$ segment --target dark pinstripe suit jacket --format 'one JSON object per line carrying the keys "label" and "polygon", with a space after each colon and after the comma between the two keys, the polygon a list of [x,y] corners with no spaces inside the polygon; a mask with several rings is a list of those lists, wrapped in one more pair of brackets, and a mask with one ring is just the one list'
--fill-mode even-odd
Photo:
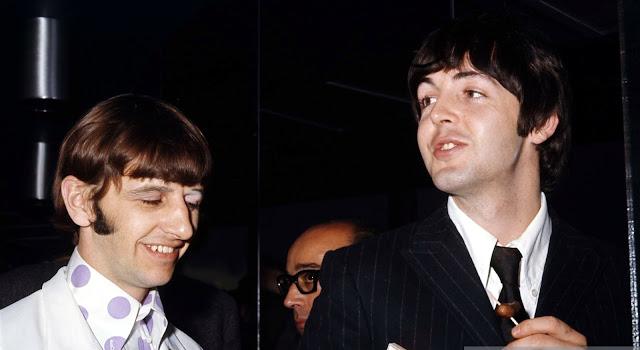
{"label": "dark pinstripe suit jacket", "polygon": [[[443,206],[427,219],[346,248],[327,253],[323,262],[320,279],[323,291],[316,300],[303,337],[303,349],[385,349],[392,341],[408,349],[460,349],[467,345],[505,345],[493,310],[462,239]],[[630,301],[628,283],[628,263],[624,263],[627,254],[602,245],[594,239],[581,235],[567,225],[552,217],[553,225],[548,256],[545,267],[536,316],[552,315],[562,320],[586,336],[589,345],[631,345]]]}

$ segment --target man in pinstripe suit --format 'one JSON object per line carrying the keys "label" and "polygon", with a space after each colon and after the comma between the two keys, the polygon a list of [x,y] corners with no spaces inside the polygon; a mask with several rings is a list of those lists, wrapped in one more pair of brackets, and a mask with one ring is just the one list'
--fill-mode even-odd
{"label": "man in pinstripe suit", "polygon": [[[303,337],[304,349],[385,349],[390,342],[408,349],[459,349],[469,345],[552,346],[621,345],[631,343],[628,285],[625,254],[577,232],[557,218],[548,210],[544,192],[552,188],[565,164],[570,135],[567,107],[567,89],[562,64],[536,36],[506,18],[484,16],[476,19],[459,20],[431,34],[416,55],[409,71],[409,85],[418,121],[418,144],[426,167],[436,187],[450,195],[447,203],[428,218],[364,242],[326,254],[320,276],[324,290],[316,300]],[[503,337],[495,309],[503,284],[490,263],[495,245],[517,249],[522,257],[519,266],[519,292],[528,318],[510,331],[515,341]]]}

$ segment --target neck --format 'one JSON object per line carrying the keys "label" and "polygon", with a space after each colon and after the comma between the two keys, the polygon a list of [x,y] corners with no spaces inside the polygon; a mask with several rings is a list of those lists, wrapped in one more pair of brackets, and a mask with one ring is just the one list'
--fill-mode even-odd
{"label": "neck", "polygon": [[489,193],[485,192],[473,195],[461,196],[452,195],[453,200],[460,209],[476,223],[497,238],[500,245],[505,245],[520,237],[537,214],[540,209],[541,203],[541,194],[539,186],[526,186],[517,191],[503,190],[493,191]]}

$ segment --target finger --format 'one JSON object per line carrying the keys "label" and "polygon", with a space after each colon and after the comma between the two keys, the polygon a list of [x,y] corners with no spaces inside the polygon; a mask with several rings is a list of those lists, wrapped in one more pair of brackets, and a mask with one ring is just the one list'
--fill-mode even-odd
{"label": "finger", "polygon": [[547,316],[526,320],[522,322],[512,330],[512,335],[517,339],[523,338],[534,335],[547,335],[567,343],[573,344],[576,346],[586,346],[586,338],[581,334],[562,321],[552,316]]}
{"label": "finger", "polygon": [[550,348],[567,350],[572,349],[580,350],[584,350],[586,348],[583,346],[579,346],[575,344],[561,340],[552,336],[544,334],[535,334],[518,339],[508,344],[507,347],[521,349],[525,348],[530,349],[535,349]]}

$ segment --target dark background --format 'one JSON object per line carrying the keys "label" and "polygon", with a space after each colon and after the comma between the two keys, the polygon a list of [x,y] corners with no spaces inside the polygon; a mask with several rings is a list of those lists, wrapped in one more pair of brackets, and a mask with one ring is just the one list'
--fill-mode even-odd
{"label": "dark background", "polygon": [[[243,306],[250,338],[255,336],[257,264],[281,270],[288,247],[305,228],[325,220],[347,217],[361,218],[381,231],[418,219],[442,203],[445,196],[434,188],[420,158],[415,139],[416,125],[411,114],[406,86],[407,67],[427,33],[453,18],[483,12],[508,11],[545,33],[558,49],[568,69],[574,96],[572,107],[574,139],[569,168],[560,187],[548,199],[559,214],[581,230],[625,246],[627,242],[627,224],[620,54],[617,6],[614,1],[551,0],[417,1],[374,2],[368,1],[216,1],[210,0],[77,2],[79,1],[32,1],[0,3],[2,42],[0,93],[0,157],[3,171],[0,180],[0,273],[24,264],[54,259],[72,250],[68,236],[52,230],[47,220],[52,210],[48,201],[32,199],[33,144],[43,140],[54,146],[73,122],[95,103],[117,94],[131,92],[157,96],[177,105],[202,128],[211,143],[214,160],[214,178],[208,190],[200,230],[180,272],[231,291]],[[67,97],[61,101],[27,101],[21,90],[24,85],[26,19],[38,16],[58,17],[64,29]],[[263,349],[268,347],[290,319],[286,313],[282,322],[274,321],[262,336]],[[278,297],[263,293],[265,310],[277,310]],[[263,320],[272,320],[263,310]]]}

